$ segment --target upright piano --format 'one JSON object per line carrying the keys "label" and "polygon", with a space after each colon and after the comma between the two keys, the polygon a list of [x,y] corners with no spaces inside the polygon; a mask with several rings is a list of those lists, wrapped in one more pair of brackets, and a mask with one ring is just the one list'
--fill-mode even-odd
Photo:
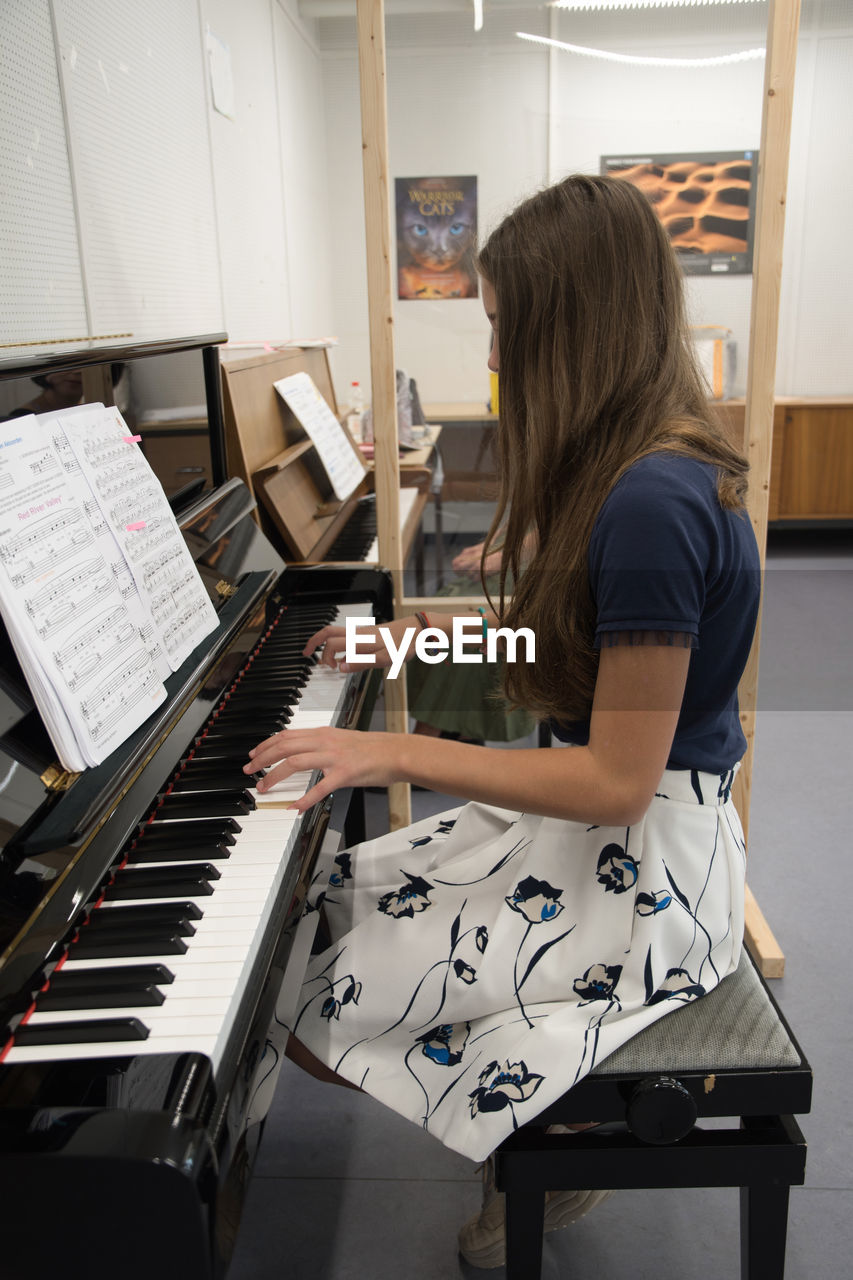
{"label": "upright piano", "polygon": [[168,698],[139,730],[101,765],[70,777],[53,766],[53,751],[5,634],[0,635],[0,1108],[0,1273],[8,1280],[79,1274],[98,1280],[215,1280],[225,1274],[265,1112],[283,1055],[287,994],[297,989],[305,961],[292,941],[319,849],[352,822],[351,795],[341,792],[304,814],[255,808],[251,779],[241,771],[251,745],[290,722],[358,727],[369,713],[374,677],[333,674],[301,656],[305,641],[319,627],[354,610],[388,620],[393,612],[388,574],[362,566],[287,567],[253,519],[254,499],[236,478],[192,500],[178,521],[218,615],[218,627],[167,681]]}

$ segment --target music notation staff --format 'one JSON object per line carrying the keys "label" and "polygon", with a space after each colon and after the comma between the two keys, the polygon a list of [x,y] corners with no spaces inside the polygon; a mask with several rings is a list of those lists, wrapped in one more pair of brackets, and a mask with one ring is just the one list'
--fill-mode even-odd
{"label": "music notation staff", "polygon": [[[63,425],[78,463],[96,497],[111,532],[119,544],[141,596],[144,610],[153,615],[156,636],[172,670],[176,669],[216,623],[216,615],[160,485],[117,409],[85,406],[73,411]],[[161,598],[164,589],[172,594],[172,608],[153,609],[152,592]],[[176,627],[174,614],[182,620]]]}
{"label": "music notation staff", "polygon": [[[93,525],[85,508],[95,497],[62,465],[44,466],[46,455],[58,459],[51,440],[58,429],[31,416],[17,419],[13,431],[0,434],[0,540],[0,601],[10,637],[62,762],[74,771],[99,762],[147,717],[166,694],[161,678],[170,669],[160,653],[155,662],[142,633],[144,613],[137,590],[132,597],[122,590],[116,567],[123,558],[105,522]],[[79,635],[97,632],[96,661],[81,662],[69,656],[80,652]],[[129,680],[119,705],[110,690],[128,667],[145,673],[145,678]],[[129,571],[123,570],[127,583],[133,586]]]}

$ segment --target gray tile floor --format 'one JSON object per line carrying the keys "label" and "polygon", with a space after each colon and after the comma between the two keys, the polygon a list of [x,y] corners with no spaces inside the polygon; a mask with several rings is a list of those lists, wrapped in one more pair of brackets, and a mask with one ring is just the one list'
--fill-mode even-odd
{"label": "gray tile floor", "polygon": [[[806,1186],[792,1191],[786,1280],[835,1280],[853,1272],[853,1114],[848,1097],[853,1031],[846,959],[847,911],[853,899],[853,862],[848,841],[853,822],[850,779],[853,765],[853,687],[850,638],[853,633],[853,534],[772,535],[763,616],[759,710],[752,795],[749,881],[786,955],[786,976],[771,985],[816,1072],[813,1111],[801,1120],[809,1145]],[[479,1205],[479,1179],[474,1166],[364,1095],[319,1084],[285,1063],[269,1116],[228,1280],[451,1280],[489,1274],[502,1280],[503,1270],[481,1273],[462,1263],[456,1251],[456,1229]],[[546,1237],[542,1280],[728,1280],[739,1275],[737,1191],[736,1190],[621,1192],[576,1226]],[[444,798],[414,793],[415,817],[446,806]],[[374,822],[383,821],[378,797]]]}

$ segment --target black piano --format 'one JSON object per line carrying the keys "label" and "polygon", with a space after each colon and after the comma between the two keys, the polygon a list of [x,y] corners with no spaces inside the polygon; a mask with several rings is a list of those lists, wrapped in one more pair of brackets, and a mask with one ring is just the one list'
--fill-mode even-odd
{"label": "black piano", "polygon": [[360,566],[286,567],[251,515],[254,503],[242,481],[232,480],[195,497],[178,514],[182,531],[218,614],[218,627],[167,681],[168,698],[136,733],[100,766],[70,777],[54,765],[54,753],[4,632],[0,636],[0,1170],[0,1274],[7,1280],[37,1280],[69,1273],[99,1280],[216,1280],[227,1268],[265,1113],[283,1055],[283,993],[297,989],[306,957],[290,953],[316,856],[324,840],[360,837],[357,798],[341,791],[303,816],[258,814],[243,767],[249,746],[312,707],[336,726],[357,727],[368,718],[376,683],[373,676],[330,677],[300,655],[307,637],[346,608],[389,619],[393,608],[388,574]]}

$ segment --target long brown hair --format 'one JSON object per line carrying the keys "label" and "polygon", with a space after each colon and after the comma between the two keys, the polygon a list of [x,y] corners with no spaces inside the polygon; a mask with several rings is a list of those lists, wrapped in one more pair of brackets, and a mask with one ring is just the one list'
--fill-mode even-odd
{"label": "long brown hair", "polygon": [[[729,509],[743,506],[748,464],[722,434],[694,361],[685,314],[681,271],[664,229],[644,195],[623,179],[574,175],[526,200],[496,228],[478,254],[478,271],[495,288],[499,375],[499,497],[482,560],[498,541],[504,545],[498,611],[504,626],[533,628],[536,636],[536,664],[506,664],[505,691],[510,700],[546,717],[564,721],[588,716],[598,667],[593,645],[595,610],[588,577],[587,552],[594,521],[609,491],[628,467],[643,455],[663,450],[708,461],[718,466],[718,500]],[[507,598],[506,580],[514,582],[511,600]]]}

